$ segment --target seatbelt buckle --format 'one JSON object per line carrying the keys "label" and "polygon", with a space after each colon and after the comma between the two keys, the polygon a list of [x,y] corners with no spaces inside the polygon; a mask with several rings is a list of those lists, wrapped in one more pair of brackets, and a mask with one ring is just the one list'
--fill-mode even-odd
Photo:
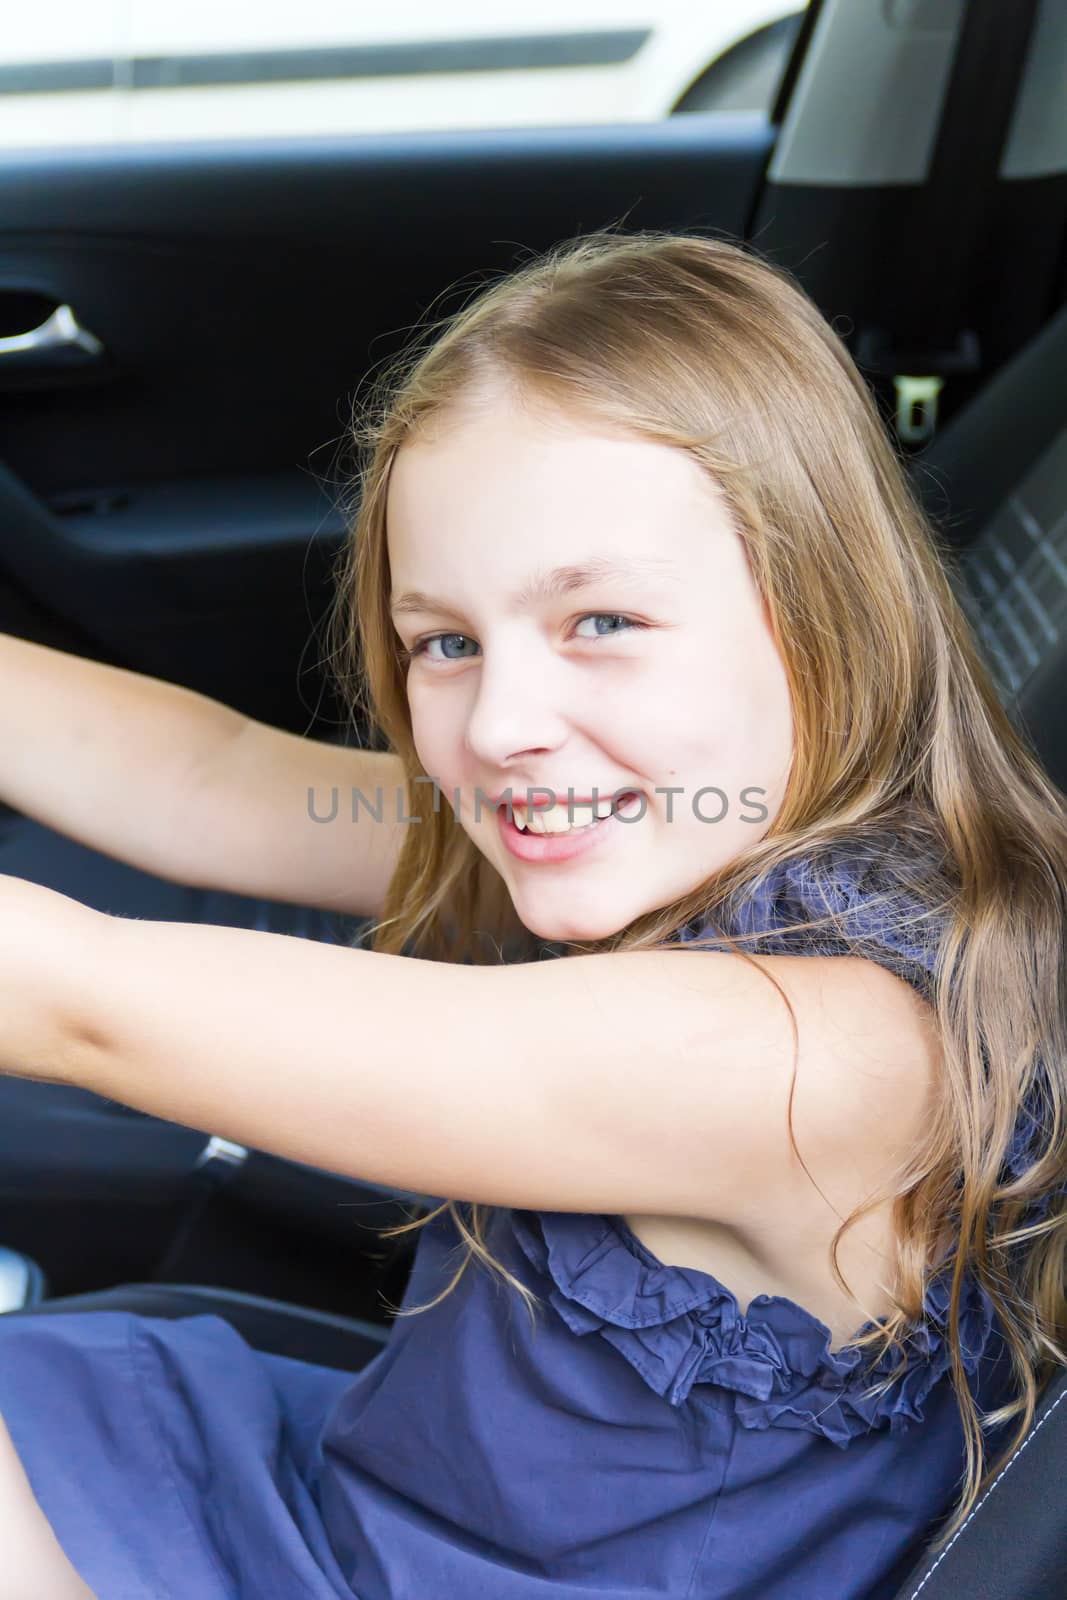
{"label": "seatbelt buckle", "polygon": [[945,379],[935,376],[916,377],[894,373],[893,380],[896,398],[894,425],[898,439],[904,443],[918,445],[928,442],[936,430],[938,401]]}
{"label": "seatbelt buckle", "polygon": [[933,437],[937,427],[939,399],[947,377],[977,372],[981,366],[981,350],[977,334],[971,330],[960,330],[951,345],[906,343],[896,341],[882,329],[869,328],[862,331],[856,340],[855,361],[860,368],[877,376],[892,378],[895,396],[894,425],[898,441],[910,445],[923,445]]}

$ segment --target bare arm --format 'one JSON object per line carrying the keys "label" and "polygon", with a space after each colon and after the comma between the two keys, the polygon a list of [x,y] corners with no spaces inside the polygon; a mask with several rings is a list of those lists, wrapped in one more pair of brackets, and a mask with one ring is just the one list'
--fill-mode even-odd
{"label": "bare arm", "polygon": [[[506,1206],[697,1217],[739,1226],[825,1204],[791,1151],[786,1128],[794,1049],[787,1013],[760,972],[733,954],[685,951],[630,951],[484,968],[405,958],[244,929],[105,917],[50,891],[0,876],[0,1071],[69,1081],[150,1113],[315,1166],[404,1189]],[[793,1115],[796,1138],[818,1185],[840,1210],[857,1204],[893,1171],[921,1131],[937,1066],[937,1042],[912,990],[885,969],[855,957],[756,957],[784,988],[796,1010],[800,1047]]]}
{"label": "bare arm", "polygon": [[[188,688],[0,633],[0,684],[4,689],[0,733],[0,799],[37,821],[123,862],[178,883],[368,915],[380,910],[404,832],[394,821],[401,763],[393,756],[328,744],[274,729]],[[380,787],[385,798],[380,825],[364,810],[356,824],[351,821],[351,788],[370,794]],[[332,823],[312,821],[307,790],[315,791],[314,814],[329,816],[332,788],[338,787],[338,815]]]}
{"label": "bare arm", "polygon": [[228,738],[216,741],[189,775],[173,825],[188,841],[171,877],[190,884],[366,916],[379,914],[403,841],[407,794],[399,757],[305,738],[246,717],[236,717]]}
{"label": "bare arm", "polygon": [[171,827],[173,798],[183,790],[190,772],[242,721],[238,714],[193,691],[131,671],[0,633],[0,799],[31,818],[119,860],[166,877],[175,876],[196,841]]}

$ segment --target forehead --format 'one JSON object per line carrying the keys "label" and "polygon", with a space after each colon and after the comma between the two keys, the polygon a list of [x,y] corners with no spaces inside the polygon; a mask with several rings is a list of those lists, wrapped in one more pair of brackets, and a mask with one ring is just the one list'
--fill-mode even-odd
{"label": "forehead", "polygon": [[687,452],[597,420],[499,393],[441,418],[409,439],[397,452],[390,476],[387,505],[387,528],[391,561],[425,560],[447,548],[455,557],[463,549],[507,537],[526,546],[535,540],[564,561],[628,549],[658,550],[665,556],[674,536],[728,526],[727,512],[716,484]]}

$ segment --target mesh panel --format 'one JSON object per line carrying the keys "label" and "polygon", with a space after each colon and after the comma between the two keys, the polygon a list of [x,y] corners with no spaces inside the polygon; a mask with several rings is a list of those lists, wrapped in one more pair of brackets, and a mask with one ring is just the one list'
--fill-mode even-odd
{"label": "mesh panel", "polygon": [[959,560],[964,583],[956,588],[1006,702],[1017,699],[1067,631],[1067,428],[1032,467],[1016,490],[1003,502],[990,524]]}

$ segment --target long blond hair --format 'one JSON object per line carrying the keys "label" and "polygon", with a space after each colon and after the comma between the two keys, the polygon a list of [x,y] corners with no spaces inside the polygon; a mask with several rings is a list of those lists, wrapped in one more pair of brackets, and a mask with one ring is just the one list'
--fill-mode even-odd
{"label": "long blond hair", "polygon": [[[945,1544],[1028,1429],[1044,1384],[1067,1359],[1067,1214],[1056,1193],[1041,1220],[1020,1225],[1030,1203],[1067,1182],[1067,1008],[1064,991],[1067,866],[1066,802],[1003,707],[958,597],[957,557],[922,511],[867,388],[839,337],[787,272],[742,247],[712,237],[605,231],[567,242],[486,285],[454,314],[424,328],[354,407],[351,440],[360,457],[328,634],[330,665],[352,713],[402,759],[413,817],[372,943],[374,950],[473,963],[536,958],[539,947],[518,921],[501,878],[432,791],[414,749],[400,646],[390,618],[385,494],[397,449],[486,379],[503,377],[564,410],[685,451],[716,480],[749,558],[791,689],[795,754],[783,805],[767,835],[685,896],[600,941],[572,946],[585,952],[663,947],[694,919],[709,917],[773,866],[840,841],[890,834],[924,848],[935,866],[922,886],[938,930],[931,996],[944,1049],[939,1104],[925,1140],[894,1184],[844,1220],[831,1245],[834,1274],[842,1234],[876,1204],[892,1198],[897,1241],[895,1311],[860,1341],[878,1357],[904,1347],[908,1326],[919,1316],[939,1241],[956,1240],[947,1326],[967,1453],[964,1490],[940,1541]],[[989,1294],[1012,1356],[1013,1401],[981,1418],[960,1354],[960,1298],[968,1270]],[[495,1208],[448,1202],[406,1228],[450,1210],[467,1250],[446,1294],[475,1258],[535,1299],[487,1250],[486,1228]],[[1042,1126],[1029,1171],[1005,1183],[1002,1168],[1024,1101],[1040,1104]],[[984,1430],[1019,1417],[1017,1432],[987,1470]]]}

